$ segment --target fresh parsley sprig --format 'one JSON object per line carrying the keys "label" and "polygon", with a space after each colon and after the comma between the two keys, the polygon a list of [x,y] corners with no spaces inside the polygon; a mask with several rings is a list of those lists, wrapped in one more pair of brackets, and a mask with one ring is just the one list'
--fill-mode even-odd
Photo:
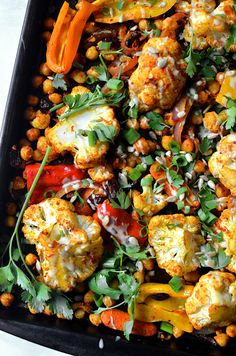
{"label": "fresh parsley sprig", "polygon": [[68,108],[65,113],[59,116],[59,120],[63,120],[76,113],[80,111],[94,107],[106,105],[117,107],[120,103],[125,97],[125,93],[113,92],[103,93],[98,85],[94,92],[84,93],[85,94],[68,95],[64,97],[63,103],[68,106]]}
{"label": "fresh parsley sprig", "polygon": [[[63,316],[68,319],[72,319],[73,315],[73,312],[69,305],[68,300],[62,294],[53,291],[43,283],[37,281],[35,276],[25,262],[21,247],[19,235],[19,230],[22,220],[23,215],[27,207],[36,185],[42,173],[43,169],[47,162],[51,150],[50,145],[46,151],[45,155],[35,178],[29,191],[26,195],[26,197],[22,207],[19,213],[15,227],[9,241],[8,247],[9,261],[7,265],[0,268],[0,291],[11,291],[14,285],[19,286],[23,291],[21,296],[23,301],[29,304],[29,306],[38,312],[42,312],[47,305],[53,313],[64,315]],[[19,259],[24,266],[24,270],[19,267]],[[16,240],[17,249],[13,249],[13,245]]]}

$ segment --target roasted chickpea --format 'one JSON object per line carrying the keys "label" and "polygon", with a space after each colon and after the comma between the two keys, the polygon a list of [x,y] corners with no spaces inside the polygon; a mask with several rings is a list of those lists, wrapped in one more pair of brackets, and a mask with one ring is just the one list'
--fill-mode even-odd
{"label": "roasted chickpea", "polygon": [[116,55],[114,54],[104,54],[103,57],[106,61],[114,61],[116,59]]}
{"label": "roasted chickpea", "polygon": [[140,128],[146,130],[146,129],[150,129],[150,127],[148,123],[149,119],[144,116],[141,116],[139,120],[139,122]]}
{"label": "roasted chickpea", "polygon": [[224,347],[226,346],[229,341],[229,336],[227,334],[223,333],[220,333],[214,337],[215,340],[219,346]]}
{"label": "roasted chickpea", "polygon": [[43,92],[46,94],[50,94],[54,93],[55,89],[53,86],[53,84],[52,80],[48,79],[46,79],[45,81],[44,79],[43,86]]}
{"label": "roasted chickpea", "polygon": [[195,146],[193,140],[189,138],[187,139],[186,139],[182,142],[181,146],[181,150],[182,150],[189,153],[194,151]]}
{"label": "roasted chickpea", "polygon": [[227,326],[226,330],[226,334],[230,337],[236,337],[236,324],[232,324],[228,326]]}
{"label": "roasted chickpea", "polygon": [[144,284],[145,274],[144,276],[144,271],[138,271],[136,272],[135,272],[133,276],[134,276],[137,281],[142,284],[143,282]]}
{"label": "roasted chickpea", "polygon": [[50,30],[52,30],[53,29],[55,24],[55,20],[52,18],[48,18],[44,20],[43,24],[45,29]]}
{"label": "roasted chickpea", "polygon": [[83,319],[85,315],[85,311],[81,309],[77,309],[74,314],[75,318],[78,319]]}
{"label": "roasted chickpea", "polygon": [[220,89],[220,85],[219,82],[218,82],[215,80],[211,81],[209,81],[207,86],[209,91],[213,96],[217,94],[218,93]]}
{"label": "roasted chickpea", "polygon": [[71,74],[70,77],[79,84],[82,84],[86,82],[86,74],[82,71],[78,70],[74,70]]}
{"label": "roasted chickpea", "polygon": [[90,290],[84,295],[84,303],[91,303],[95,300],[93,298],[94,296],[94,292]]}
{"label": "roasted chickpea", "polygon": [[147,20],[143,19],[139,21],[138,26],[141,31],[147,30],[148,29],[148,25],[149,25]]}
{"label": "roasted chickpea", "polygon": [[99,53],[96,48],[95,46],[91,46],[91,47],[87,49],[86,54],[86,58],[90,60],[96,60],[98,57]]}
{"label": "roasted chickpea", "polygon": [[27,101],[28,105],[35,106],[37,106],[39,102],[39,98],[37,96],[33,95],[29,95],[27,99]]}
{"label": "roasted chickpea", "polygon": [[5,226],[9,227],[10,228],[16,227],[15,226],[16,222],[16,218],[13,216],[8,216],[5,220]]}
{"label": "roasted chickpea", "polygon": [[33,157],[32,157],[34,161],[42,161],[44,157],[44,154],[37,149],[33,151]]}
{"label": "roasted chickpea", "polygon": [[51,36],[51,32],[50,31],[46,31],[42,33],[41,36],[42,40],[46,43],[49,42]]}
{"label": "roasted chickpea", "polygon": [[34,88],[38,88],[42,85],[44,80],[43,77],[44,76],[34,76],[32,82]]}
{"label": "roasted chickpea", "polygon": [[27,303],[28,310],[29,308],[30,313],[34,315],[38,313],[37,310],[36,310],[33,308],[28,304]]}
{"label": "roasted chickpea", "polygon": [[154,151],[156,148],[156,144],[150,140],[145,139],[145,138],[142,137],[136,141],[133,146],[134,146],[135,150],[140,153],[145,155],[149,153],[150,152]]}
{"label": "roasted chickpea", "polygon": [[91,314],[90,313],[89,318],[90,321],[93,325],[98,326],[102,323],[101,318],[99,314]]}
{"label": "roasted chickpea", "polygon": [[13,181],[13,189],[15,190],[19,190],[24,189],[26,184],[24,179],[20,176],[16,176],[14,180]]}
{"label": "roasted chickpea", "polygon": [[40,130],[36,128],[32,128],[26,131],[26,135],[28,139],[28,140],[32,142],[37,140],[39,138],[40,134]]}
{"label": "roasted chickpea", "polygon": [[29,121],[31,121],[35,118],[36,114],[36,112],[33,108],[32,106],[31,106],[27,108],[24,113],[25,118]]}
{"label": "roasted chickpea", "polygon": [[31,124],[34,128],[41,129],[45,129],[49,126],[50,122],[50,115],[48,114],[43,114],[39,109],[36,113],[36,117],[35,118],[31,123]]}
{"label": "roasted chickpea", "polygon": [[140,158],[133,154],[130,154],[127,159],[127,165],[132,168],[133,168],[141,161]]}
{"label": "roasted chickpea", "polygon": [[203,116],[201,111],[195,111],[191,116],[191,121],[194,125],[198,125],[202,124],[203,120]]}
{"label": "roasted chickpea", "polygon": [[22,159],[26,161],[27,161],[31,159],[33,155],[33,151],[32,147],[28,146],[25,146],[21,148],[20,153]]}
{"label": "roasted chickpea", "polygon": [[6,211],[8,215],[15,216],[17,211],[17,206],[14,202],[10,202],[8,203],[7,203],[6,207]]}
{"label": "roasted chickpea", "polygon": [[103,298],[103,302],[104,304],[107,308],[111,307],[115,305],[115,301],[113,300],[108,296],[104,296]]}
{"label": "roasted chickpea", "polygon": [[62,95],[61,95],[57,93],[53,93],[48,96],[49,99],[52,103],[57,105],[58,104],[62,102]]}
{"label": "roasted chickpea", "polygon": [[206,169],[206,165],[203,161],[199,160],[197,160],[194,167],[194,171],[197,173],[204,173]]}
{"label": "roasted chickpea", "polygon": [[146,260],[142,260],[143,265],[146,270],[150,271],[154,269],[155,263],[154,259],[144,259]]}
{"label": "roasted chickpea", "polygon": [[168,151],[169,149],[170,151],[170,143],[175,139],[171,136],[162,136],[162,140],[161,143],[164,149]]}
{"label": "roasted chickpea", "polygon": [[20,147],[29,146],[30,146],[31,143],[27,140],[28,139],[23,138],[21,139],[20,139],[19,143]]}
{"label": "roasted chickpea", "polygon": [[6,292],[5,292],[1,294],[0,299],[2,305],[6,307],[10,307],[14,300],[14,295],[10,293]]}
{"label": "roasted chickpea", "polygon": [[50,68],[48,67],[47,63],[43,63],[40,65],[39,72],[39,73],[45,76],[48,76],[52,74],[52,72]]}
{"label": "roasted chickpea", "polygon": [[209,95],[206,91],[201,91],[198,95],[198,101],[200,104],[204,104],[207,103]]}
{"label": "roasted chickpea", "polygon": [[25,261],[28,266],[30,266],[34,265],[37,261],[38,259],[36,255],[32,253],[30,253],[25,256]]}

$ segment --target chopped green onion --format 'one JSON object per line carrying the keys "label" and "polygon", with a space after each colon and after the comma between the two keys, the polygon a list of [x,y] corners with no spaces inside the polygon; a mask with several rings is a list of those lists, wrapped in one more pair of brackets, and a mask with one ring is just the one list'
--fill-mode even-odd
{"label": "chopped green onion", "polygon": [[154,161],[154,160],[151,155],[150,155],[143,157],[145,162],[147,165],[151,165]]}
{"label": "chopped green onion", "polygon": [[173,327],[170,323],[162,321],[160,325],[160,330],[164,331],[170,334],[173,334]]}
{"label": "chopped green onion", "polygon": [[96,138],[96,133],[93,131],[89,131],[88,134],[88,142],[90,147],[91,145],[91,147],[96,145],[97,137]]}
{"label": "chopped green onion", "polygon": [[110,89],[115,90],[121,90],[124,86],[124,82],[122,80],[118,79],[109,79],[107,83],[107,87]]}
{"label": "chopped green onion", "polygon": [[178,200],[177,205],[178,210],[182,210],[184,207],[184,202],[183,201],[179,201]]}
{"label": "chopped green onion", "polygon": [[132,171],[128,173],[129,178],[133,181],[135,181],[140,178],[142,174],[146,169],[142,164],[138,164],[136,167],[131,170]]}
{"label": "chopped green onion", "polygon": [[179,292],[182,288],[183,286],[181,278],[177,276],[173,276],[175,277],[172,277],[170,281],[168,283],[172,289],[176,292]]}
{"label": "chopped green onion", "polygon": [[150,186],[152,184],[153,180],[154,179],[150,176],[142,178],[140,183],[142,187],[146,186]]}
{"label": "chopped green onion", "polygon": [[122,10],[123,6],[124,6],[125,0],[119,0],[116,5],[116,7],[118,10]]}
{"label": "chopped green onion", "polygon": [[64,103],[59,103],[61,104],[58,104],[52,107],[49,111],[51,113],[57,110],[58,109],[59,109],[64,106]]}
{"label": "chopped green onion", "polygon": [[106,42],[102,41],[98,43],[98,46],[99,50],[109,50],[111,46],[111,42]]}
{"label": "chopped green onion", "polygon": [[131,128],[127,130],[124,130],[123,132],[123,136],[129,144],[134,144],[141,136],[135,129]]}

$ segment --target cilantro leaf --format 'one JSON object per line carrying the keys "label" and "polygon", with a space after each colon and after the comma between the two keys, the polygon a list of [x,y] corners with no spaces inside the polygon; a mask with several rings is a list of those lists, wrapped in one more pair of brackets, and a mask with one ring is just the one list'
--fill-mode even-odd
{"label": "cilantro leaf", "polygon": [[69,320],[73,318],[73,311],[71,307],[70,306],[68,299],[62,295],[58,293],[53,293],[52,297],[48,304],[48,305],[50,309],[53,313],[54,314],[62,315],[64,318],[69,319]]}
{"label": "cilantro leaf", "polygon": [[64,79],[64,75],[62,74],[56,74],[53,79],[52,83],[53,87],[57,89],[61,89],[65,91],[67,90],[67,86],[65,81]]}
{"label": "cilantro leaf", "polygon": [[202,154],[206,153],[212,146],[212,142],[214,141],[208,139],[208,137],[204,137],[204,138],[199,145],[199,149]]}
{"label": "cilantro leaf", "polygon": [[199,62],[202,57],[202,54],[198,53],[193,51],[192,47],[193,35],[189,46],[187,52],[187,56],[184,58],[187,64],[186,72],[189,76],[191,78],[193,77],[197,70],[196,64],[197,65],[198,61]]}
{"label": "cilantro leaf", "polygon": [[148,122],[149,125],[151,129],[161,131],[167,126],[164,124],[164,120],[161,115],[155,112],[150,112],[144,115],[149,119]]}
{"label": "cilantro leaf", "polygon": [[15,280],[15,278],[12,271],[11,264],[6,265],[8,266],[2,267],[0,269],[0,291],[3,291],[1,292],[8,290],[6,291],[10,292],[13,285],[13,283]]}
{"label": "cilantro leaf", "polygon": [[236,26],[232,25],[234,26],[231,26],[230,31],[231,34],[226,43],[225,47],[226,51],[229,51],[230,47],[235,44],[236,40]]}
{"label": "cilantro leaf", "polygon": [[120,102],[125,98],[125,93],[113,92],[103,93],[98,85],[94,92],[84,93],[85,94],[68,95],[63,99],[64,104],[68,105],[68,110],[64,114],[59,116],[59,119],[62,120],[67,118],[73,114],[83,110],[88,109],[92,107],[107,105],[112,106],[119,106]]}
{"label": "cilantro leaf", "polygon": [[111,198],[110,199],[110,200],[112,207],[122,209],[128,209],[130,207],[131,203],[131,201],[129,195],[127,195],[127,193],[121,189],[120,189],[116,197],[119,203],[118,205],[115,200]]}

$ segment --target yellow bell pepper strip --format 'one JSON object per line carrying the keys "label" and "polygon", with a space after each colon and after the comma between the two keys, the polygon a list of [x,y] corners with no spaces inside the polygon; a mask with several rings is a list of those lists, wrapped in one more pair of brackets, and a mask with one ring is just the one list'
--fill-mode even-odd
{"label": "yellow bell pepper strip", "polygon": [[144,322],[156,322],[163,321],[168,322],[179,329],[189,333],[193,332],[193,327],[189,320],[187,315],[184,310],[172,310],[170,311],[165,309],[160,306],[160,302],[152,298],[148,298],[144,304],[136,304],[135,313],[135,319]]}
{"label": "yellow bell pepper strip", "polygon": [[192,293],[194,287],[189,285],[187,286],[185,285],[179,292],[175,292],[168,284],[154,283],[146,283],[141,285],[139,294],[137,300],[138,303],[141,303],[145,301],[145,299],[151,295],[158,294],[162,293],[167,294],[172,297],[179,298],[185,298],[189,297]]}
{"label": "yellow bell pepper strip", "polygon": [[77,12],[69,7],[69,3],[64,2],[62,6],[55,25],[50,39],[48,44],[46,56],[47,60],[47,65],[53,72],[66,74],[71,69],[80,41],[85,25],[88,19],[93,12],[99,8],[87,1],[83,0],[80,3],[80,8]]}
{"label": "yellow bell pepper strip", "polygon": [[112,23],[123,22],[131,20],[137,20],[143,18],[151,18],[159,16],[165,13],[170,9],[171,9],[176,2],[176,0],[168,0],[164,1],[160,0],[153,4],[147,5],[147,1],[141,1],[125,0],[123,5],[120,9],[119,4],[119,0],[97,0],[92,3],[99,6],[99,10],[95,14],[95,18],[96,22],[107,23],[111,24]]}
{"label": "yellow bell pepper strip", "polygon": [[219,92],[216,98],[216,102],[220,104],[225,107],[227,107],[227,98],[234,100],[236,99],[236,70],[230,70],[232,71],[228,71],[225,73],[225,77],[223,81]]}

